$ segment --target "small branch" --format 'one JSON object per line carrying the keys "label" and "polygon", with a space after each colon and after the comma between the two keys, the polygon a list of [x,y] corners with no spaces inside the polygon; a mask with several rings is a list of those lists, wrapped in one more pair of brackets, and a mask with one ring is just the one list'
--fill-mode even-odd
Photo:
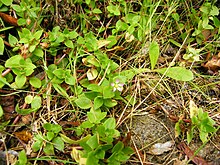
{"label": "small branch", "polygon": [[77,79],[77,82],[81,81],[82,79],[86,77],[87,74],[85,72],[82,76]]}
{"label": "small branch", "polygon": [[7,41],[4,41],[4,44],[7,46],[12,47]]}
{"label": "small branch", "polygon": [[58,65],[63,59],[66,55],[65,53],[60,59],[59,57],[59,59],[56,63],[55,61],[55,65]]}
{"label": "small branch", "polygon": [[9,68],[7,69],[2,73],[2,77],[4,77],[9,73],[11,72],[11,69]]}

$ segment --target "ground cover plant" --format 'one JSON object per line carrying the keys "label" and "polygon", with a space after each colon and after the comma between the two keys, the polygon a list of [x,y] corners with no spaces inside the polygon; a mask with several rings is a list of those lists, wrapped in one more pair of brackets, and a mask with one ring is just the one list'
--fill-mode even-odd
{"label": "ground cover plant", "polygon": [[[219,102],[220,35],[220,27],[219,4],[216,0],[211,1],[171,0],[142,0],[138,1],[120,0],[97,1],[93,0],[67,0],[63,1],[55,0],[48,1],[20,0],[0,0],[0,90],[0,164],[69,164],[92,165],[107,164],[111,165],[124,164],[185,164],[190,163],[199,164],[220,164],[219,151],[219,121],[220,117]],[[163,126],[172,140],[163,140],[157,131],[162,130],[158,123]],[[199,153],[205,148],[213,145],[206,156]],[[144,117],[143,121],[139,120],[139,116]],[[149,124],[142,124],[149,120]],[[154,140],[148,142],[153,136]]]}

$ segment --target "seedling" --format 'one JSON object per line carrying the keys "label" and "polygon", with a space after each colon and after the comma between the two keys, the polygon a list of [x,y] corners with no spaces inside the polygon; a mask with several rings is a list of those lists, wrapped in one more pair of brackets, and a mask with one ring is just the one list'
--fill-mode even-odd
{"label": "seedling", "polygon": [[43,128],[47,131],[46,134],[46,135],[39,134],[35,135],[34,139],[35,141],[32,147],[35,153],[36,152],[42,148],[43,146],[43,150],[46,155],[54,155],[55,153],[54,149],[56,149],[60,151],[63,151],[64,149],[64,143],[62,139],[59,135],[59,133],[62,129],[63,128],[59,125],[55,124],[45,123],[43,126]]}
{"label": "seedling", "polygon": [[[215,133],[217,130],[215,126],[215,121],[209,117],[208,113],[203,111],[202,108],[198,108],[192,100],[191,99],[189,108],[190,110],[190,115],[191,123],[189,126],[187,133],[187,140],[188,144],[191,142],[195,135],[197,129],[198,133],[199,131],[199,136],[200,140],[204,143],[208,141],[208,139],[209,135]],[[180,135],[181,131],[181,125],[183,125],[183,121],[181,120],[180,120],[176,123],[175,127],[176,133],[177,138]]]}

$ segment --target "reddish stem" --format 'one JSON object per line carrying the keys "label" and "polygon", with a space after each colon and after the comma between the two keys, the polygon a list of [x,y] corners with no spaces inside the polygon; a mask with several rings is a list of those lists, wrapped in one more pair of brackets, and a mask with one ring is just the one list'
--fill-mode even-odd
{"label": "reddish stem", "polygon": [[7,74],[11,72],[11,69],[9,68],[7,69],[2,73],[2,77],[6,76]]}

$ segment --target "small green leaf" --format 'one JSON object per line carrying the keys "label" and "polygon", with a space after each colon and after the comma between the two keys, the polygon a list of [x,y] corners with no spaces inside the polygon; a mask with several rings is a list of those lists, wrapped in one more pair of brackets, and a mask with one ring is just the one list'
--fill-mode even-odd
{"label": "small green leaf", "polygon": [[187,142],[188,144],[192,141],[193,137],[194,128],[196,127],[193,127],[187,131]]}
{"label": "small green leaf", "polygon": [[70,85],[74,85],[76,82],[75,77],[69,74],[67,75],[66,73],[65,82]]}
{"label": "small green leaf", "polygon": [[66,90],[63,89],[60,85],[56,84],[52,83],[54,84],[52,84],[56,91],[60,94],[68,99],[69,99],[69,95],[67,94]]}
{"label": "small green leaf", "polygon": [[35,35],[33,35],[36,40],[39,40],[42,35],[43,31],[44,30],[40,30],[35,33],[33,34]]}
{"label": "small green leaf", "polygon": [[92,0],[85,0],[86,4],[89,5],[91,1]]}
{"label": "small green leaf", "polygon": [[95,152],[94,151],[90,151],[92,152],[89,152],[87,157],[86,159],[86,163],[84,162],[81,164],[92,165],[99,165],[99,160],[100,159],[96,158]]}
{"label": "small green leaf", "polygon": [[47,132],[46,136],[48,141],[51,141],[54,137],[55,136],[54,132]]}
{"label": "small green leaf", "polygon": [[19,18],[17,21],[17,23],[19,26],[26,25],[26,19],[22,18]]}
{"label": "small green leaf", "polygon": [[134,106],[137,102],[136,98],[130,95],[128,95],[124,98],[127,100],[130,105]]}
{"label": "small green leaf", "polygon": [[33,96],[31,95],[27,95],[25,98],[25,103],[27,104],[31,104],[31,103],[33,100]]}
{"label": "small green leaf", "polygon": [[208,133],[206,132],[200,131],[199,136],[202,142],[205,143],[208,139],[207,140],[208,136]]}
{"label": "small green leaf", "polygon": [[180,17],[178,13],[173,13],[172,16],[173,19],[178,22]]}
{"label": "small green leaf", "polygon": [[47,131],[51,131],[55,133],[59,133],[62,129],[62,127],[61,126],[57,124],[46,123],[43,125],[43,129],[44,127]]}
{"label": "small green leaf", "polygon": [[41,139],[37,139],[34,143],[32,147],[33,151],[35,152],[39,151],[43,144],[43,140]]}
{"label": "small green leaf", "polygon": [[110,108],[116,106],[117,105],[117,101],[112,99],[106,99],[105,98],[104,103],[105,106]]}
{"label": "small green leaf", "polygon": [[44,151],[46,155],[54,155],[54,146],[50,143],[46,143],[46,145],[43,149],[43,151]]}
{"label": "small green leaf", "polygon": [[1,105],[0,106],[0,119],[2,117],[4,113]]}
{"label": "small green leaf", "polygon": [[1,0],[1,1],[4,5],[8,6],[12,4],[13,0]]}
{"label": "small green leaf", "polygon": [[121,151],[124,147],[124,144],[120,141],[113,147],[112,152],[113,153],[117,153]]}
{"label": "small green leaf", "polygon": [[65,70],[64,70],[60,68],[61,69],[57,69],[52,72],[60,79],[64,79],[66,77],[66,73]]}
{"label": "small green leaf", "polygon": [[64,142],[71,144],[78,144],[82,142],[85,142],[92,136],[89,134],[81,139],[77,140],[73,140],[63,134],[59,133],[61,134],[59,134]]}
{"label": "small green leaf", "polygon": [[103,101],[104,102],[102,97],[100,96],[99,96],[95,98],[94,101],[94,108],[95,110],[99,108],[103,105]]}
{"label": "small green leaf", "polygon": [[96,8],[95,9],[94,8],[92,12],[95,14],[101,14],[102,12],[100,9]]}
{"label": "small green leaf", "polygon": [[75,31],[71,31],[68,36],[69,36],[69,39],[75,39],[78,35],[79,34]]}
{"label": "small green leaf", "polygon": [[98,42],[97,44],[98,41],[96,36],[94,36],[94,34],[90,31],[89,33],[85,34],[85,37],[84,38],[86,42],[85,45],[89,52],[98,50]]}
{"label": "small green leaf", "polygon": [[116,27],[117,31],[123,31],[128,29],[128,25],[124,22],[123,22],[120,20],[118,20],[116,24]]}
{"label": "small green leaf", "polygon": [[3,55],[4,51],[4,42],[2,38],[0,36],[0,55]]}
{"label": "small green leaf", "polygon": [[19,152],[18,159],[19,157],[18,162],[19,160],[19,165],[23,165],[27,164],[27,157],[25,151],[26,150],[21,150],[23,151]]}
{"label": "small green leaf", "polygon": [[84,96],[83,96],[79,97],[79,98],[75,100],[76,105],[80,108],[83,109],[88,109],[92,107],[92,103],[91,100]]}
{"label": "small green leaf", "polygon": [[159,57],[160,51],[159,50],[159,46],[157,42],[155,41],[154,41],[150,44],[149,51],[150,61],[151,65],[151,69],[153,70],[156,64]]}
{"label": "small green leaf", "polygon": [[119,7],[112,4],[111,3],[108,7],[107,5],[107,10],[111,13],[118,16],[120,15],[120,12]]}
{"label": "small green leaf", "polygon": [[103,127],[104,125],[106,129],[115,129],[116,125],[116,123],[115,118],[109,118],[103,123]]}
{"label": "small green leaf", "polygon": [[100,137],[105,137],[106,135],[106,130],[104,126],[102,125],[98,125],[100,126],[97,126],[96,130]]}
{"label": "small green leaf", "polygon": [[44,54],[43,50],[40,48],[36,48],[33,52],[33,54],[37,56],[42,58]]}
{"label": "small green leaf", "polygon": [[99,144],[98,137],[98,135],[96,134],[90,137],[90,139],[85,143],[87,144],[93,149],[97,148]]}
{"label": "small green leaf", "polygon": [[25,115],[29,114],[33,112],[35,112],[39,109],[34,108],[36,109],[31,108],[29,109],[20,109],[18,104],[17,104],[15,109],[18,114]]}
{"label": "small green leaf", "polygon": [[95,92],[101,92],[101,87],[99,85],[95,84],[91,84],[87,86],[87,89]]}
{"label": "small green leaf", "polygon": [[219,14],[219,8],[215,6],[212,6],[212,9],[209,14],[213,16],[218,16]]}
{"label": "small green leaf", "polygon": [[[216,27],[220,27],[220,21],[217,17],[213,17],[213,22],[215,26]],[[220,33],[219,31],[218,34]],[[219,30],[220,30],[220,29],[219,28]]]}
{"label": "small green leaf", "polygon": [[[88,57],[84,58],[85,60],[85,64],[90,67],[93,65],[96,66],[96,67],[100,67],[99,61],[93,56],[86,56]],[[90,65],[91,63],[92,65]],[[90,64],[87,64],[88,63]]]}
{"label": "small green leaf", "polygon": [[19,5],[12,4],[11,7],[17,12],[22,12],[22,7]]}
{"label": "small green leaf", "polygon": [[112,41],[108,44],[107,48],[111,48],[116,44],[118,40],[117,41],[117,36],[111,35],[109,36],[108,36],[107,40],[110,41]]}
{"label": "small green leaf", "polygon": [[54,147],[60,151],[64,151],[64,142],[61,137],[57,136],[59,137],[55,137],[52,141],[52,142],[54,145]]}
{"label": "small green leaf", "polygon": [[7,81],[5,77],[0,76],[0,88],[2,88],[5,84],[9,86],[11,86]]}
{"label": "small green leaf", "polygon": [[16,86],[19,88],[22,88],[24,85],[26,81],[26,76],[22,75],[17,75],[15,79]]}
{"label": "small green leaf", "polygon": [[105,112],[101,112],[101,110],[95,110],[95,111],[91,108],[90,112],[87,113],[88,118],[91,123],[97,124],[101,122],[101,120],[102,120],[106,117],[107,113]]}
{"label": "small green leaf", "polygon": [[179,43],[175,40],[170,38],[169,41],[176,46],[181,47],[181,44]]}
{"label": "small green leaf", "polygon": [[34,50],[35,52],[36,46],[37,45],[30,45],[28,50],[29,50],[32,54]]}
{"label": "small green leaf", "polygon": [[41,80],[39,78],[35,77],[31,77],[29,81],[32,86],[36,88],[40,88],[41,86]]}
{"label": "small green leaf", "polygon": [[20,63],[19,62],[24,58],[20,55],[16,55],[11,57],[5,62],[5,67],[9,68],[18,67],[20,66]]}
{"label": "small green leaf", "polygon": [[85,128],[91,128],[95,125],[88,120],[84,121],[80,126],[80,127]]}
{"label": "small green leaf", "polygon": [[110,86],[106,86],[108,87],[104,87],[103,90],[103,97],[104,99],[113,98],[115,95],[113,91],[112,92],[112,87]]}
{"label": "small green leaf", "polygon": [[72,48],[74,48],[73,42],[70,40],[66,40],[64,43],[67,47]]}
{"label": "small green leaf", "polygon": [[[22,32],[19,32],[19,35],[21,39],[26,38],[29,43],[28,39],[30,38],[34,38],[32,36],[32,34],[30,30],[26,28],[22,28]],[[26,20],[25,21],[26,23]]]}
{"label": "small green leaf", "polygon": [[41,97],[36,95],[33,99],[31,103],[31,108],[35,109],[39,109],[41,107],[41,103],[42,103]]}
{"label": "small green leaf", "polygon": [[179,120],[175,125],[175,137],[179,137],[181,133],[181,128],[182,120]]}
{"label": "small green leaf", "polygon": [[159,73],[164,74],[169,77],[179,81],[189,81],[193,80],[193,73],[189,70],[185,69],[187,68],[181,67],[171,67],[171,69],[170,67],[166,73],[167,68],[158,69],[154,70]]}
{"label": "small green leaf", "polygon": [[18,39],[12,35],[10,33],[8,39],[9,40],[9,44],[13,46],[14,46],[18,43]]}

